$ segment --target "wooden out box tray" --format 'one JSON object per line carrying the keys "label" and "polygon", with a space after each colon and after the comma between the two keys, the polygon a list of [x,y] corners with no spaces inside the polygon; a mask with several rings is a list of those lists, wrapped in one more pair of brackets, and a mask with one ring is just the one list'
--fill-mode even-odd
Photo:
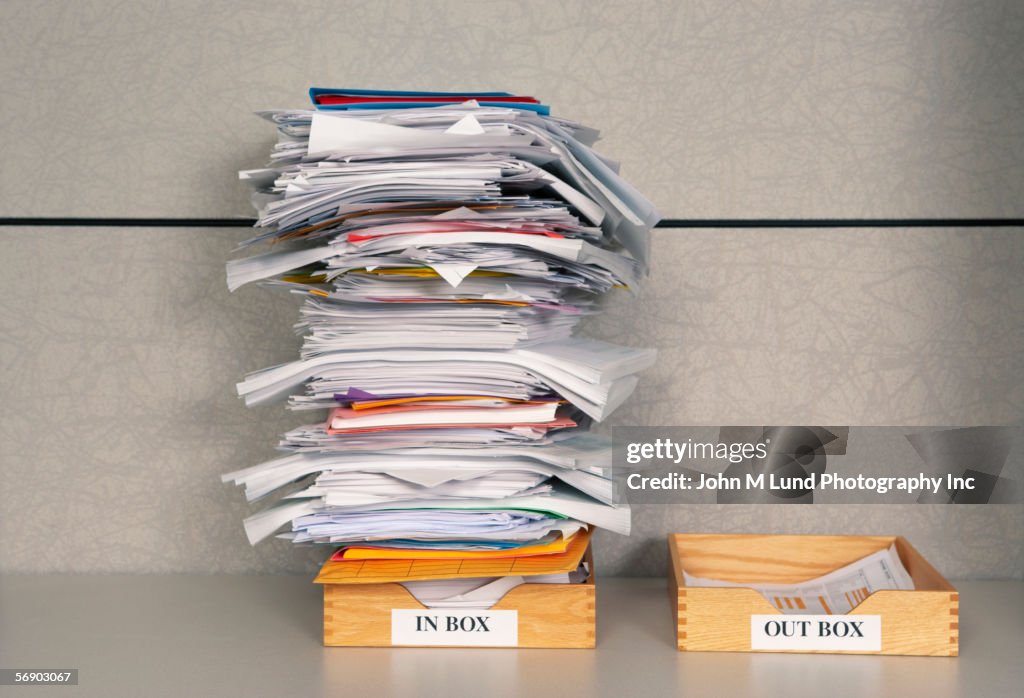
{"label": "wooden out box tray", "polygon": [[[669,593],[677,624],[677,646],[680,651],[765,651],[938,656],[958,656],[958,631],[959,593],[901,536],[732,535],[698,534],[670,534],[669,539]],[[687,587],[682,574],[726,581],[794,584],[816,578],[894,544],[915,585],[915,590],[880,590],[868,595],[849,614],[824,616],[782,614],[755,590],[737,587]],[[811,632],[811,640],[782,640],[765,648],[764,634],[769,631],[784,636],[784,626],[794,636]],[[813,617],[826,625],[767,626],[769,616],[777,623]],[[849,644],[832,634],[833,629],[851,637]],[[807,648],[822,636],[821,649]],[[853,639],[862,632],[867,633],[867,640]]]}
{"label": "wooden out box tray", "polygon": [[564,648],[593,648],[595,644],[595,575],[591,550],[588,546],[585,556],[590,574],[586,582],[573,584],[551,584],[525,583],[512,589],[492,608],[485,610],[468,610],[428,609],[399,583],[361,584],[324,584],[324,646],[389,647],[394,646]]}

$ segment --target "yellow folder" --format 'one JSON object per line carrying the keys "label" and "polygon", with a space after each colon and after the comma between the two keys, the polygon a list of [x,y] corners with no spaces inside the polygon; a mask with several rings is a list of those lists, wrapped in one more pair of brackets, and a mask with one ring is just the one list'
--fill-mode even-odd
{"label": "yellow folder", "polygon": [[458,550],[379,548],[351,546],[344,549],[342,555],[343,561],[356,560],[395,559],[413,560],[418,559],[471,559],[475,560],[508,558],[559,553],[565,552],[572,540],[578,533],[568,538],[559,537],[549,543],[519,547],[514,549],[479,551],[462,551]]}

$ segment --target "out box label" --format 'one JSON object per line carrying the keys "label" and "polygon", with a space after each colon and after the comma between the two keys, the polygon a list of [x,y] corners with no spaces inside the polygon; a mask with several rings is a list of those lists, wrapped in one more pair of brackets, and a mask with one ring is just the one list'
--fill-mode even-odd
{"label": "out box label", "polygon": [[881,617],[877,615],[751,615],[751,650],[807,650],[868,652],[881,650]]}

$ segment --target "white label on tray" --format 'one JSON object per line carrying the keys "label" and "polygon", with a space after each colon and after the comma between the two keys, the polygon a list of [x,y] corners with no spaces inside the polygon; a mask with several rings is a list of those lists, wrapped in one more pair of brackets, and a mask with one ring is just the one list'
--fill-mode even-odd
{"label": "white label on tray", "polygon": [[400,609],[392,609],[391,644],[397,646],[457,646],[518,647],[518,612],[514,610],[496,610]]}
{"label": "white label on tray", "polygon": [[868,652],[881,650],[881,617],[877,615],[751,615],[751,650],[807,650]]}

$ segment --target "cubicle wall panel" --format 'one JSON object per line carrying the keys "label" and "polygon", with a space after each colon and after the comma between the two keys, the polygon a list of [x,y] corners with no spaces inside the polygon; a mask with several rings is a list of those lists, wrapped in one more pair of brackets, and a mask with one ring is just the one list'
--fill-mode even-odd
{"label": "cubicle wall panel", "polygon": [[[658,347],[657,364],[643,374],[635,396],[614,414],[609,424],[628,426],[715,425],[821,425],[968,426],[1020,424],[1024,409],[1024,228],[896,229],[811,230],[664,230],[655,234],[654,265],[645,285],[634,293],[611,294],[605,313],[595,317],[586,329],[612,342]],[[616,574],[662,575],[666,567],[664,532],[742,532],[904,535],[949,578],[1024,576],[1024,548],[1019,533],[1024,522],[1021,505],[689,505],[643,504],[633,507],[634,534],[630,539],[599,531],[596,548],[613,560]]]}
{"label": "cubicle wall panel", "polygon": [[6,38],[0,44],[0,115],[6,127],[0,150],[0,216],[215,217],[252,215],[235,171],[264,164],[273,129],[251,114],[258,109],[306,106],[308,85],[427,89],[506,89],[539,96],[554,105],[556,114],[584,121],[603,130],[602,152],[621,161],[624,174],[670,218],[799,218],[1004,217],[1024,214],[1024,80],[1024,3],[1004,1],[768,3],[615,2],[514,0],[498,2],[383,0],[359,2],[197,1],[121,3],[110,0],[7,0],[0,8]]}
{"label": "cubicle wall panel", "polygon": [[[7,228],[0,231],[0,384],[4,385],[0,409],[1,572],[275,572],[312,570],[322,553],[276,541],[249,547],[240,520],[259,507],[245,504],[242,490],[219,482],[219,474],[273,458],[277,434],[316,417],[275,406],[246,409],[232,387],[246,372],[295,358],[299,342],[288,330],[297,317],[297,300],[287,294],[252,286],[228,294],[222,265],[246,230],[109,228]],[[588,324],[591,333],[614,342],[657,347],[660,360],[643,377],[636,394],[606,425],[850,424],[935,425],[997,424],[1018,421],[1024,407],[1024,280],[1024,229],[862,229],[833,231],[753,230],[655,231],[653,272],[642,290],[612,294],[605,313]],[[1022,576],[1020,506],[850,506],[637,506],[632,538],[600,533],[595,552],[604,575],[663,574],[666,531],[740,531],[904,534],[950,578]]]}

